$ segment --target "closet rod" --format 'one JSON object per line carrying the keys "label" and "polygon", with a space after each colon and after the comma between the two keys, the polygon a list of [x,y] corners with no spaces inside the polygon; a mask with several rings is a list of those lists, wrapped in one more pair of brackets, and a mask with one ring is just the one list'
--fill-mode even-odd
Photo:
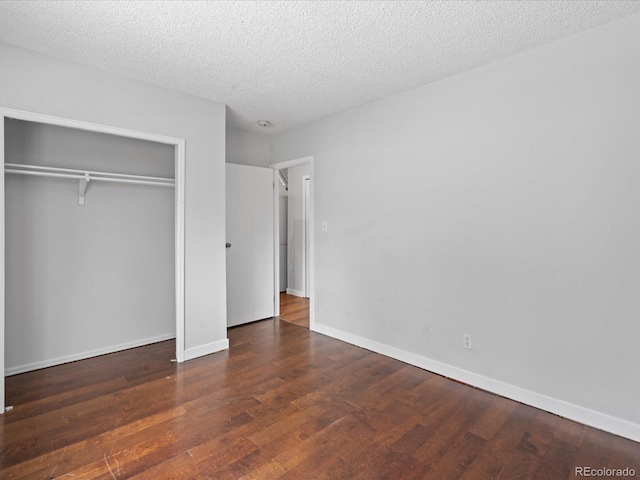
{"label": "closet rod", "polygon": [[[89,181],[98,181],[119,183],[136,184],[160,186],[174,187],[174,183],[146,180],[140,180],[121,178],[111,178],[89,175]],[[5,173],[47,177],[60,178],[67,178],[81,180],[85,180],[88,178],[84,175],[76,174],[68,174],[49,172],[42,172],[22,170],[5,169]]]}
{"label": "closet rod", "polygon": [[5,166],[5,173],[60,178],[68,178],[80,180],[99,181],[148,185],[174,187],[175,185],[175,180],[171,178],[143,176],[102,172],[67,169],[63,168],[16,164],[7,163]]}

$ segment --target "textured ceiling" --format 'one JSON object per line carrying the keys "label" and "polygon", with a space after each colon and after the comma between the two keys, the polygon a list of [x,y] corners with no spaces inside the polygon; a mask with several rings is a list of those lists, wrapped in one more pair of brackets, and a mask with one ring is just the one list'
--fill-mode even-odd
{"label": "textured ceiling", "polygon": [[639,1],[512,1],[328,2],[314,1],[208,2],[0,1],[0,41],[120,75],[225,103],[229,106],[228,125],[261,132],[255,120],[268,118],[273,124],[268,131],[277,132],[347,108],[432,82],[640,11]]}

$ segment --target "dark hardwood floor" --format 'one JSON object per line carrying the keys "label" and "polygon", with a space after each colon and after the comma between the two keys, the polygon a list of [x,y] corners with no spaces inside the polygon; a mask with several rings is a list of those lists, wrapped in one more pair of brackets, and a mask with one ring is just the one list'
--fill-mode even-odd
{"label": "dark hardwood floor", "polygon": [[633,468],[640,474],[640,448],[639,444],[470,387],[278,319],[270,319],[229,329],[230,350],[174,365],[173,341],[164,342],[7,378],[7,397],[14,410],[0,416],[0,478],[5,479],[237,479],[459,479],[575,479],[575,467]]}
{"label": "dark hardwood floor", "polygon": [[309,307],[310,309],[309,299],[295,296],[284,293],[280,293],[280,319],[304,327],[309,328]]}

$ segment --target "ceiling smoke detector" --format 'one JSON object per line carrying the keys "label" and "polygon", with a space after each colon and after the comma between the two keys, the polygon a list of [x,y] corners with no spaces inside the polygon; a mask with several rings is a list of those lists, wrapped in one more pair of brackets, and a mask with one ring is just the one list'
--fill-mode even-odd
{"label": "ceiling smoke detector", "polygon": [[258,120],[257,122],[258,126],[259,126],[264,128],[269,127],[272,125],[270,121],[266,120]]}

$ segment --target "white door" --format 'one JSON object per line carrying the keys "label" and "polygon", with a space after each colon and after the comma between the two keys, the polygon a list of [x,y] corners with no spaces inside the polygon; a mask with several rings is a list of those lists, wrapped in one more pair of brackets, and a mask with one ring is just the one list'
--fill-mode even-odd
{"label": "white door", "polygon": [[274,275],[273,254],[274,250],[273,211],[273,169],[231,164],[226,164],[226,231],[227,315],[227,323],[229,327],[274,316]]}

